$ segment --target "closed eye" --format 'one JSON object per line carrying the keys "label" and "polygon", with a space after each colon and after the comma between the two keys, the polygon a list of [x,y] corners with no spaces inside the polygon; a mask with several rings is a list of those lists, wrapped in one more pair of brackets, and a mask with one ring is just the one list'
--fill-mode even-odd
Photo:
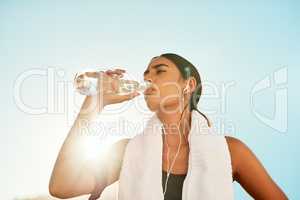
{"label": "closed eye", "polygon": [[157,70],[156,73],[159,74],[163,72],[167,72],[163,70]]}

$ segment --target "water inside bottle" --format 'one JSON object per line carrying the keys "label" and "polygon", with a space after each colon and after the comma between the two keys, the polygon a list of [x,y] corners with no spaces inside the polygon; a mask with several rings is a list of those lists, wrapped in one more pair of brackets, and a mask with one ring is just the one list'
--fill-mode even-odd
{"label": "water inside bottle", "polygon": [[127,94],[131,93],[135,91],[142,93],[149,87],[150,87],[150,82],[145,82],[147,81],[140,82],[132,80],[128,80],[120,79],[120,83],[119,87],[118,94]]}
{"label": "water inside bottle", "polygon": [[[80,94],[85,95],[93,95],[97,94],[97,86],[98,78],[94,77],[87,76],[85,72],[77,73],[74,79],[74,86],[75,88]],[[150,88],[151,83],[147,81],[139,82],[134,80],[120,79],[119,80],[119,85],[118,89],[116,93],[122,95],[128,94],[137,91],[141,93],[143,93],[149,86]]]}

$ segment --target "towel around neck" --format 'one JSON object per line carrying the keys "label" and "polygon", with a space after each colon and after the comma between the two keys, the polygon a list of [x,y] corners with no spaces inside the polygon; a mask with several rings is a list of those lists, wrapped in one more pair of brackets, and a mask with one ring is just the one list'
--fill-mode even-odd
{"label": "towel around neck", "polygon": [[[190,149],[187,174],[183,184],[182,193],[182,200],[197,200],[201,199],[210,200],[230,200],[234,199],[234,192],[233,187],[231,159],[227,143],[224,135],[217,134],[212,128],[207,126],[206,120],[201,114],[192,110],[191,127],[188,137],[189,147]],[[162,175],[162,154],[163,144],[161,127],[163,125],[155,113],[150,119],[142,133],[137,135],[130,140],[126,148],[120,174],[119,183],[118,200],[163,200]]]}

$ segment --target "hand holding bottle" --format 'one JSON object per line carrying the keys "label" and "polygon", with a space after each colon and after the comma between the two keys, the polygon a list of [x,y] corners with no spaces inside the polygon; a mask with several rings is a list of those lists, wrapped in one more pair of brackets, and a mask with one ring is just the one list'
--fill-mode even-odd
{"label": "hand holding bottle", "polygon": [[135,81],[126,80],[122,80],[120,79],[126,71],[122,69],[117,69],[113,70],[108,70],[104,72],[100,72],[98,78],[98,94],[102,95],[103,99],[104,105],[106,105],[124,102],[125,101],[130,100],[139,95],[138,91],[134,88],[130,88],[133,90],[124,90],[125,85],[126,81],[127,83],[132,82],[132,83]]}
{"label": "hand holding bottle", "polygon": [[139,95],[138,91],[142,92],[144,90],[149,86],[149,83],[141,84],[138,81],[120,79],[126,71],[122,69],[116,69],[112,70],[108,70],[104,72],[103,71],[95,72],[87,72],[76,74],[74,81],[74,85],[77,91],[84,95],[88,96],[87,98],[97,99],[103,106],[111,104],[120,103],[124,101],[132,99]]}

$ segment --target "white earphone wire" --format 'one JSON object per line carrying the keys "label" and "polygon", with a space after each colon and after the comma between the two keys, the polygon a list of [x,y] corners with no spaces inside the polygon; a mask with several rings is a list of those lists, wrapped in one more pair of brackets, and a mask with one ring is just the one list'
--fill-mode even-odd
{"label": "white earphone wire", "polygon": [[[169,150],[168,143],[167,146],[168,150],[167,154],[167,158],[168,168],[167,176],[164,189],[164,197],[167,190],[167,185],[171,171],[179,154],[181,145],[181,132],[179,135],[180,138],[180,142],[178,146],[177,151],[170,167],[169,169]],[[167,143],[167,141],[165,138],[166,142]]]}
{"label": "white earphone wire", "polygon": [[[187,105],[186,105],[182,113],[181,117],[179,121],[179,137],[180,141],[178,147],[177,146],[177,151],[170,167],[169,169],[169,148],[168,143],[166,138],[166,134],[165,131],[164,126],[162,126],[162,130],[164,135],[167,146],[167,168],[168,168],[166,181],[165,182],[163,194],[165,198],[165,194],[167,190],[167,185],[171,171],[174,165],[178,155],[179,155],[180,150],[182,141],[182,134],[180,130],[180,124],[182,119],[182,115],[183,115],[185,110],[187,107]],[[184,91],[185,94],[185,90],[189,89],[187,87],[189,86],[186,86],[183,91]]]}
{"label": "white earphone wire", "polygon": [[[162,129],[164,133],[165,140],[167,145],[167,165],[168,169],[166,181],[164,187],[164,191],[163,195],[165,196],[165,194],[167,190],[167,185],[171,171],[179,154],[181,146],[182,140],[182,135],[179,127],[179,137],[180,141],[178,147],[177,146],[177,151],[170,167],[169,169],[169,147],[167,142],[166,135],[164,128],[163,126],[163,129]],[[182,117],[179,122],[179,126],[181,121],[182,119]]]}

